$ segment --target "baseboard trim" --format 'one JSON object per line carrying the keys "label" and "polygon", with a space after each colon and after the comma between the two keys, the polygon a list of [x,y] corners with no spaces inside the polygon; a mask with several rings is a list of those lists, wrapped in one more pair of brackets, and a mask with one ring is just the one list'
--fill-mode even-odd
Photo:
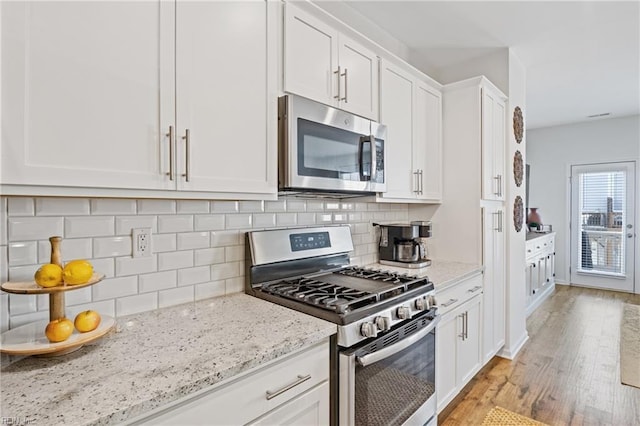
{"label": "baseboard trim", "polygon": [[504,347],[498,352],[497,356],[511,360],[513,360],[528,340],[529,338],[528,332],[525,329],[525,331],[516,344],[511,346],[510,348]]}
{"label": "baseboard trim", "polygon": [[541,294],[537,296],[537,298],[531,305],[527,306],[526,311],[526,317],[529,317],[533,311],[539,307],[544,301],[552,295],[555,290],[555,282],[553,284],[546,288]]}

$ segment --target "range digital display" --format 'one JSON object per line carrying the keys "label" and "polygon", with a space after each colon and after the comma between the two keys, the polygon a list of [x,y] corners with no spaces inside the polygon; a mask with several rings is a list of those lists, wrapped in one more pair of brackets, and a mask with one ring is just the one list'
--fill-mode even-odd
{"label": "range digital display", "polygon": [[330,237],[328,232],[314,232],[312,233],[305,233],[293,234],[289,235],[291,247],[292,252],[300,251],[331,247]]}

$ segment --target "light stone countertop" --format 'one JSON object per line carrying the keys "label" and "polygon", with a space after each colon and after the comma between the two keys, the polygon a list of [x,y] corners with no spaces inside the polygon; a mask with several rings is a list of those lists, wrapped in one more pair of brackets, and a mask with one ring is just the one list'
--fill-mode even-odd
{"label": "light stone countertop", "polygon": [[421,277],[426,276],[433,282],[436,292],[447,288],[465,279],[473,276],[482,273],[483,269],[481,265],[460,262],[440,260],[432,260],[432,264],[429,267],[412,269],[413,268],[404,268],[385,265],[378,263],[367,265],[367,267],[409,274]]}
{"label": "light stone countertop", "polygon": [[21,424],[48,425],[70,424],[75,425],[103,425],[120,423],[279,357],[322,340],[336,332],[336,325],[245,294],[236,294],[119,318],[115,331],[96,342],[67,355],[48,358],[26,357],[2,368],[0,375],[1,385],[1,417],[19,419]]}

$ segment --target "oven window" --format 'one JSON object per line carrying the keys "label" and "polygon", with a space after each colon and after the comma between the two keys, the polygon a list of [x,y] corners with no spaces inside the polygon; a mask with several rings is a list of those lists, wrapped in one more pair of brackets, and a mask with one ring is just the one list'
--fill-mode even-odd
{"label": "oven window", "polygon": [[[356,133],[298,118],[298,175],[303,176],[321,177],[353,181],[360,181],[359,148],[361,135]],[[371,167],[370,161],[371,157],[371,144],[363,144],[363,151],[362,156],[364,160],[363,168],[366,176]]]}
{"label": "oven window", "polygon": [[[409,347],[382,360],[365,367],[357,366],[355,376],[355,424],[359,426],[370,425],[398,425],[403,423],[425,404],[435,393],[435,330]],[[430,420],[426,418],[424,422]]]}

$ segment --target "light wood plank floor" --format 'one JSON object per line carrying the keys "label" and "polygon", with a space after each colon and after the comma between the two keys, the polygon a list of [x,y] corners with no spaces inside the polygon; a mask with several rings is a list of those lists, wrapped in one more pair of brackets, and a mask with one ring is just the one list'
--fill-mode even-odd
{"label": "light wood plank floor", "polygon": [[445,426],[462,425],[480,425],[488,411],[496,405],[512,411],[551,425],[602,425],[623,426],[640,425],[640,389],[620,384],[619,351],[620,323],[623,303],[640,304],[640,295],[636,295],[566,286],[556,286],[556,292],[527,319],[529,340],[513,361],[494,357],[439,416],[438,424]]}

